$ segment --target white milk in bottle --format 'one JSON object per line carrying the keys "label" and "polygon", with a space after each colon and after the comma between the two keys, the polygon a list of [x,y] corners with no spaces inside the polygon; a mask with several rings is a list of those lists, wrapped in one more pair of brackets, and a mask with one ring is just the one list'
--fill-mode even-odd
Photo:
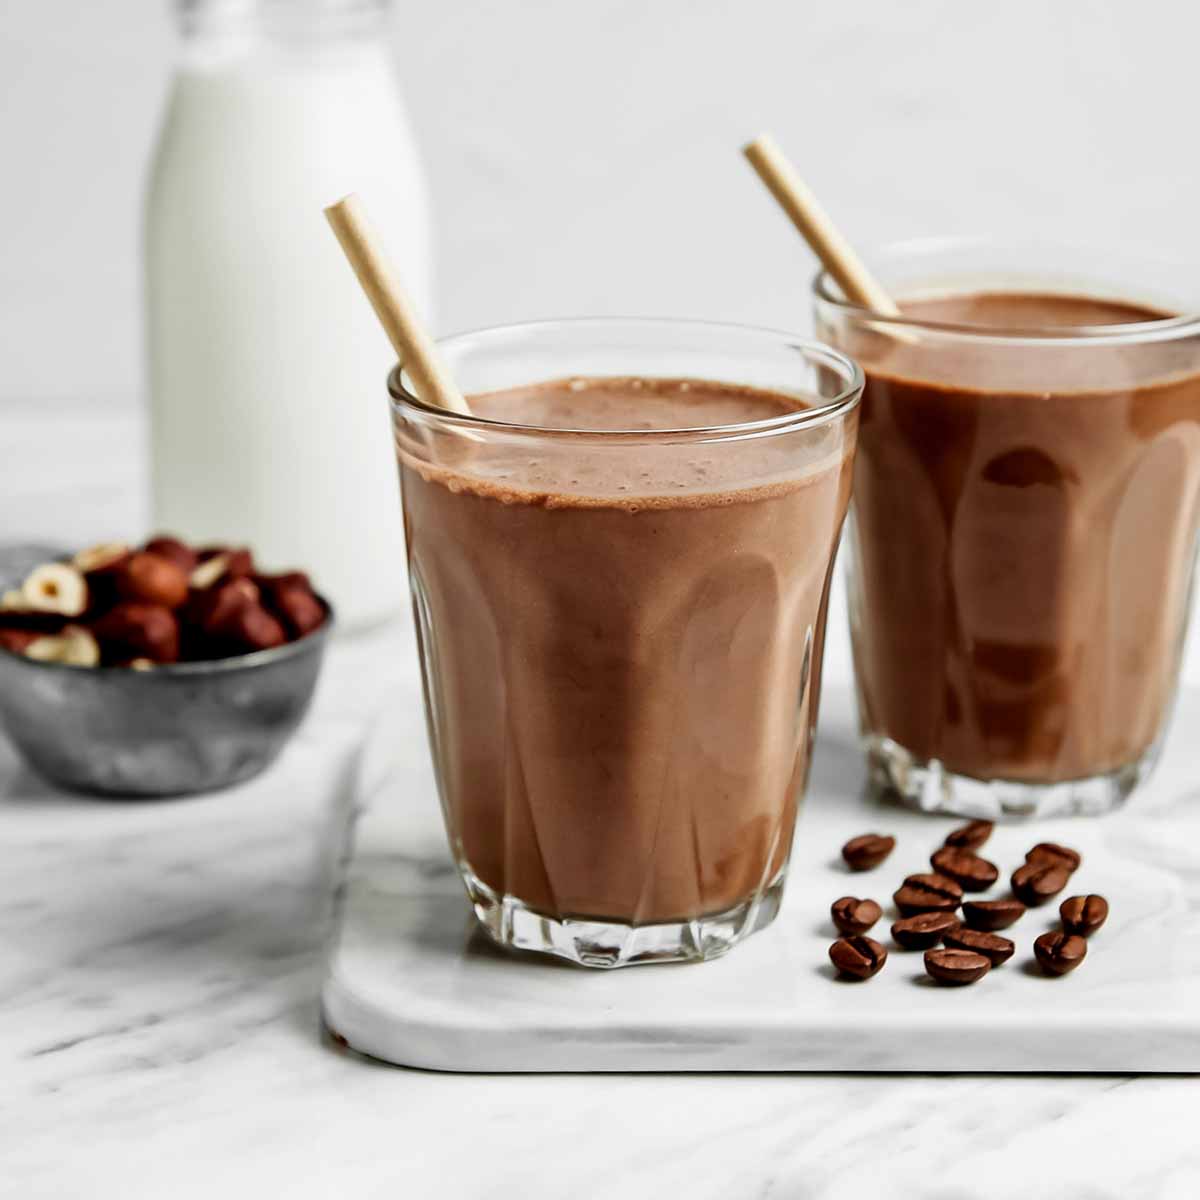
{"label": "white milk in bottle", "polygon": [[384,38],[385,0],[184,0],[178,7],[183,36],[182,52],[152,168],[145,223],[147,333],[150,367],[153,514],[156,527],[197,541],[248,543],[267,569],[302,567],[334,602],[343,627],[363,626],[405,608],[403,533],[384,379],[394,357],[323,216],[323,208],[351,190],[361,194],[413,299],[431,320],[431,234],[425,181]]}

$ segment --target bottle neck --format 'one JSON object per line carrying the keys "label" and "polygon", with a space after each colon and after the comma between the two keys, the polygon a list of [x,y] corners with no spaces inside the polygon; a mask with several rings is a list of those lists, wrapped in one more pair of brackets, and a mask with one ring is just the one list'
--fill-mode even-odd
{"label": "bottle neck", "polygon": [[382,32],[391,7],[390,0],[175,0],[179,29],[187,42],[214,41],[245,43],[311,44],[373,36]]}

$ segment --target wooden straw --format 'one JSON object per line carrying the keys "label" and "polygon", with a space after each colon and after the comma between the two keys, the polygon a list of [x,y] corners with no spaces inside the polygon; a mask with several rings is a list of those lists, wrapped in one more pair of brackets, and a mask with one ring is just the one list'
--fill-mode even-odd
{"label": "wooden straw", "polygon": [[356,194],[352,193],[323,211],[402,364],[412,378],[421,399],[453,412],[469,415],[470,411],[409,299],[396,279],[371,228],[361,201]]}
{"label": "wooden straw", "polygon": [[770,134],[762,134],[743,148],[743,153],[772,194],[849,300],[883,316],[894,317],[901,315],[900,310],[883,287],[874,278],[836,227]]}

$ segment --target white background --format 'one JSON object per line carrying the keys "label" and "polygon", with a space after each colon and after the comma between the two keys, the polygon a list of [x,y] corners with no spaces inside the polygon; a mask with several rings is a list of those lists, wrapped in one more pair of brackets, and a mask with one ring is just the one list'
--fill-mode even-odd
{"label": "white background", "polygon": [[[533,317],[595,313],[634,313],[715,318],[807,329],[810,258],[736,154],[739,145],[762,127],[772,128],[854,240],[869,244],[929,232],[1032,232],[1114,247],[1132,239],[1195,257],[1200,178],[1195,129],[1200,7],[1177,0],[969,3],[958,0],[866,0],[820,4],[793,0],[398,0],[395,35],[400,70],[437,203],[440,331]],[[129,414],[141,401],[138,230],[143,175],[170,71],[174,35],[168,6],[155,0],[0,0],[0,401],[8,410],[0,469],[37,470],[39,487],[56,488],[54,447],[26,446],[11,435],[27,406],[61,398],[84,399],[95,408],[97,442],[140,487],[142,449]],[[36,511],[0,514],[3,537],[44,532]],[[829,650],[832,676],[847,672],[845,632],[839,604]]]}

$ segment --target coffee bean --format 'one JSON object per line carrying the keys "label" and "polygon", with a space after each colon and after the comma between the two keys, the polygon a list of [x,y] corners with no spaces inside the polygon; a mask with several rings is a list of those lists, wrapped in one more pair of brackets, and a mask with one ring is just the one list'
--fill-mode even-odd
{"label": "coffee bean", "polygon": [[838,931],[845,935],[862,934],[869,930],[882,916],[882,910],[879,904],[873,900],[846,896],[835,901],[831,907],[831,917]]}
{"label": "coffee bean", "polygon": [[895,892],[893,898],[902,916],[931,911],[954,911],[962,901],[963,890],[958,883],[940,874],[920,873],[906,877],[901,888]]}
{"label": "coffee bean", "polygon": [[998,966],[1010,959],[1015,951],[1015,944],[1009,939],[994,933],[961,928],[947,932],[943,939],[946,946],[950,948],[970,951],[985,956],[993,966]]}
{"label": "coffee bean", "polygon": [[1030,849],[1026,855],[1026,862],[1043,862],[1048,861],[1064,868],[1069,873],[1073,873],[1080,866],[1081,856],[1077,851],[1061,845],[1052,843],[1039,843]]}
{"label": "coffee bean", "polygon": [[880,864],[890,855],[895,845],[895,838],[887,835],[865,834],[851,839],[842,847],[842,856],[851,870],[862,871],[872,869]]}
{"label": "coffee bean", "polygon": [[1036,906],[1046,903],[1066,887],[1070,879],[1070,871],[1059,863],[1050,859],[1040,859],[1027,862],[1015,870],[1011,878],[1011,887],[1014,895],[1027,905]]}
{"label": "coffee bean", "polygon": [[930,949],[925,952],[924,962],[927,973],[936,981],[944,985],[959,986],[974,983],[990,971],[991,961],[985,956],[970,950],[954,949]]}
{"label": "coffee bean", "polygon": [[1084,896],[1075,896],[1063,901],[1059,910],[1064,931],[1068,934],[1086,938],[1103,926],[1108,916],[1109,907],[1105,897],[1095,894]]}
{"label": "coffee bean", "polygon": [[952,879],[968,892],[985,891],[995,883],[999,876],[999,870],[994,864],[970,851],[950,846],[944,846],[931,855],[931,864],[936,872]]}
{"label": "coffee bean", "polygon": [[887,958],[887,951],[881,944],[867,937],[861,936],[853,936],[839,939],[830,946],[829,955],[832,962],[842,975],[861,980],[870,978],[882,968]]}
{"label": "coffee bean", "polygon": [[971,928],[984,931],[1004,930],[1014,924],[1026,912],[1026,906],[1018,899],[999,899],[987,901],[965,901],[962,907],[965,924]]}
{"label": "coffee bean", "polygon": [[900,919],[891,926],[892,937],[903,949],[910,950],[926,949],[937,945],[944,936],[959,929],[960,923],[951,912],[926,911]]}
{"label": "coffee bean", "polygon": [[1083,961],[1087,953],[1087,942],[1083,937],[1060,931],[1051,931],[1041,935],[1035,940],[1034,949],[1036,959],[1044,973],[1054,976],[1061,976],[1073,970]]}
{"label": "coffee bean", "polygon": [[944,840],[944,845],[967,850],[976,850],[988,840],[994,829],[994,823],[986,820],[974,820],[951,831]]}

